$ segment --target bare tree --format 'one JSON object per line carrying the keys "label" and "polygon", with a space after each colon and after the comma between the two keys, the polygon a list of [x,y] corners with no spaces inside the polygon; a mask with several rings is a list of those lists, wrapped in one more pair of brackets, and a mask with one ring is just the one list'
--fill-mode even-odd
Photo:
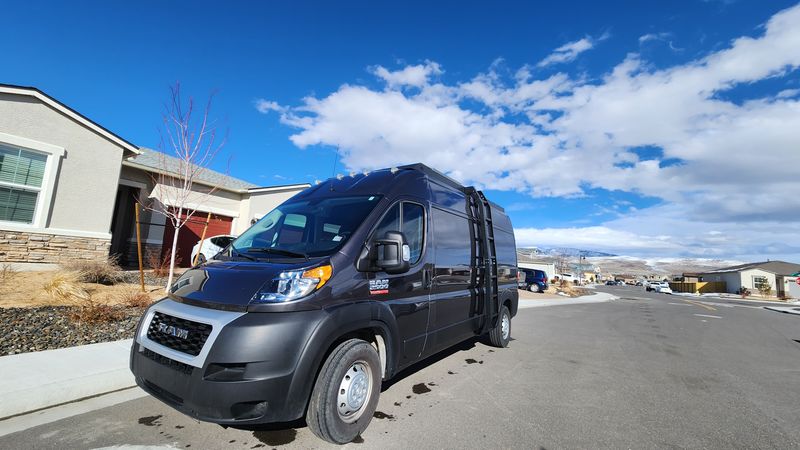
{"label": "bare tree", "polygon": [[[224,138],[218,141],[216,125],[210,118],[213,94],[209,98],[203,110],[199,115],[195,115],[195,102],[191,97],[184,103],[180,90],[180,83],[170,87],[170,101],[165,104],[161,134],[159,172],[152,176],[155,188],[150,197],[156,200],[151,202],[139,200],[143,207],[157,213],[164,215],[173,227],[174,231],[171,247],[169,275],[165,290],[168,291],[173,282],[179,232],[193,217],[197,211],[202,210],[209,197],[217,190],[217,186],[210,186],[206,183],[197,184],[225,142]],[[175,157],[168,157],[167,152],[172,153]]]}

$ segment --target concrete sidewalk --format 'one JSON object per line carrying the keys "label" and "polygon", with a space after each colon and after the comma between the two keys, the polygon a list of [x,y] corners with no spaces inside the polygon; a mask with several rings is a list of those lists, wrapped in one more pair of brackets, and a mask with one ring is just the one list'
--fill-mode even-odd
{"label": "concrete sidewalk", "polygon": [[620,298],[609,293],[595,293],[597,294],[583,296],[575,298],[566,297],[558,295],[546,294],[538,295],[534,293],[535,297],[524,295],[520,295],[519,304],[519,309],[550,306],[582,304],[607,302]]}
{"label": "concrete sidewalk", "polygon": [[0,420],[13,416],[134,386],[134,379],[129,369],[129,353],[132,339],[87,345],[61,349],[19,354],[0,357],[0,372],[2,379],[0,386]]}

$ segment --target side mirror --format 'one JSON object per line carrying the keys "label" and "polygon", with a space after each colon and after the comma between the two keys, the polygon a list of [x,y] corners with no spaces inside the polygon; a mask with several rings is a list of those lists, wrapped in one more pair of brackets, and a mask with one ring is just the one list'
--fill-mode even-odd
{"label": "side mirror", "polygon": [[402,233],[394,231],[388,231],[382,239],[376,239],[369,243],[368,250],[363,251],[357,263],[357,269],[363,271],[384,271],[389,274],[400,274],[408,271],[410,264],[410,248],[405,239]]}

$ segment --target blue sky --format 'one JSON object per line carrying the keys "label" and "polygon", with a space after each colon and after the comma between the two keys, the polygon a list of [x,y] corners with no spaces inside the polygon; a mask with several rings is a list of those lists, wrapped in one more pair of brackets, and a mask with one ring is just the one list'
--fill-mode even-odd
{"label": "blue sky", "polygon": [[222,9],[219,2],[4,2],[0,42],[0,83],[35,86],[138,145],[158,148],[160,116],[170,83],[180,80],[184,92],[202,100],[215,90],[214,114],[230,137],[214,168],[261,185],[309,182],[330,177],[336,148],[342,152],[338,173],[422,160],[464,181],[488,188],[491,198],[509,209],[521,245],[571,246],[644,256],[800,259],[800,200],[782,198],[799,187],[789,168],[800,166],[800,141],[790,132],[797,129],[800,47],[790,24],[798,15],[796,3],[779,1],[568,2],[549,5],[526,2],[408,2],[396,4],[369,2],[228,2]]}

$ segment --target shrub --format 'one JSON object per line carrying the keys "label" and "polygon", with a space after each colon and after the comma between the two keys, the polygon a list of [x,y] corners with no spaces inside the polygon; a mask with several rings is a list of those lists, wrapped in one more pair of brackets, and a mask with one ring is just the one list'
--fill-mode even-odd
{"label": "shrub", "polygon": [[117,321],[122,319],[123,315],[121,311],[109,305],[92,301],[91,298],[70,314],[70,319],[74,321],[91,324],[96,323],[101,323]]}
{"label": "shrub", "polygon": [[44,291],[56,302],[60,304],[74,304],[92,300],[90,294],[80,286],[80,273],[69,271],[61,271],[56,273],[54,277],[43,286]]}
{"label": "shrub", "polygon": [[[167,277],[169,274],[171,251],[162,256],[157,254],[151,254],[148,259],[148,265],[152,268],[154,276],[161,278]],[[176,255],[175,262],[175,266],[178,267],[182,259],[181,259],[180,255]]]}
{"label": "shrub", "polygon": [[758,288],[759,293],[763,296],[769,296],[772,292],[772,286],[767,282],[766,282],[759,285]]}
{"label": "shrub", "polygon": [[118,257],[114,256],[110,256],[106,258],[98,260],[77,260],[71,261],[63,265],[66,270],[78,273],[79,275],[78,279],[82,282],[103,284],[106,285],[112,285],[120,281],[121,273],[121,269],[118,262]]}
{"label": "shrub", "polygon": [[119,296],[119,303],[132,308],[141,308],[149,306],[152,302],[151,298],[148,294],[137,289],[123,291]]}
{"label": "shrub", "polygon": [[739,293],[743,299],[744,298],[745,298],[751,294],[751,292],[746,287],[742,286],[740,287]]}
{"label": "shrub", "polygon": [[18,272],[11,264],[5,263],[0,266],[0,287],[4,292],[8,288],[14,287],[11,285],[15,278]]}

